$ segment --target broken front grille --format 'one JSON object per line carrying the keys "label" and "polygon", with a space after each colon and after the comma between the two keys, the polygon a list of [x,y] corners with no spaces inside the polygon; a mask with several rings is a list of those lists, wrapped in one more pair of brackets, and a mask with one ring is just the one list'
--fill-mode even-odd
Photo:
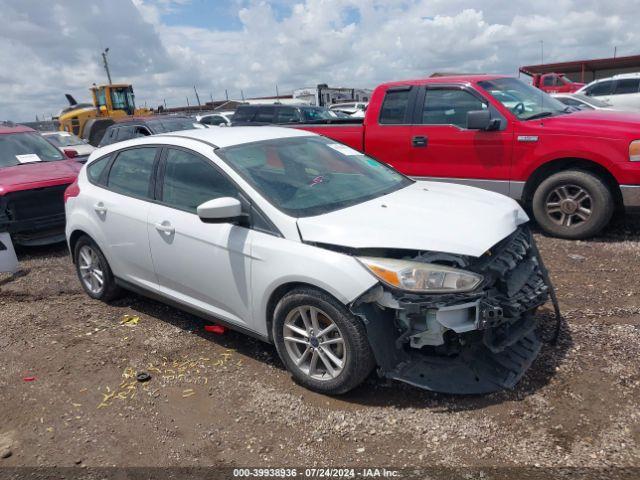
{"label": "broken front grille", "polygon": [[67,184],[8,193],[5,197],[5,210],[9,221],[18,222],[48,217],[58,215],[64,213],[64,205],[63,194],[68,185]]}

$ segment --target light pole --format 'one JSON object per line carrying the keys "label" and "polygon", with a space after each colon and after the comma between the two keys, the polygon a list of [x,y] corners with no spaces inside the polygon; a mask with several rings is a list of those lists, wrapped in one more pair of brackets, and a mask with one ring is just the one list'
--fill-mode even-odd
{"label": "light pole", "polygon": [[107,47],[102,54],[103,61],[105,70],[107,74],[109,85],[113,84],[112,83],[112,81],[109,69],[107,58],[107,53],[109,52],[109,48]]}

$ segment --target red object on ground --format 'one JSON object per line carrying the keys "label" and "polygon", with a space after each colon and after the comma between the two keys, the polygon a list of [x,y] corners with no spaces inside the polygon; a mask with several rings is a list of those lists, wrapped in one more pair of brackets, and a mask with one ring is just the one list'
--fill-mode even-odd
{"label": "red object on ground", "polygon": [[30,376],[32,377],[25,377],[24,376],[23,381],[27,382],[31,382],[36,380],[36,377]]}
{"label": "red object on ground", "polygon": [[226,332],[226,328],[224,326],[218,325],[205,325],[204,330],[205,328],[205,331],[220,335],[224,334]]}

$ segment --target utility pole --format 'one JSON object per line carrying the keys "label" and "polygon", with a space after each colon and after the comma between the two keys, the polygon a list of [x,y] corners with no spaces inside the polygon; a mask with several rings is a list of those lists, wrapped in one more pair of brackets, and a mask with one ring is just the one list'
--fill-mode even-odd
{"label": "utility pole", "polygon": [[244,103],[245,98],[244,95],[242,88],[241,91],[241,98]]}
{"label": "utility pole", "polygon": [[225,93],[226,101],[229,101],[228,93],[227,89],[225,89]]}
{"label": "utility pole", "polygon": [[190,106],[188,98],[188,96],[186,97],[187,107],[189,107]]}
{"label": "utility pole", "polygon": [[210,92],[210,97],[211,103],[213,106],[214,101],[213,99],[212,92]]}
{"label": "utility pole", "polygon": [[166,109],[167,107],[166,99],[164,98],[163,97],[164,108]]}
{"label": "utility pole", "polygon": [[199,96],[195,85],[194,86],[194,90],[196,97],[199,108],[200,106],[201,108],[201,104]]}
{"label": "utility pole", "polygon": [[112,81],[109,69],[107,58],[107,53],[109,52],[109,48],[108,47],[102,52],[102,56],[104,65],[108,79],[109,85],[111,85]]}
{"label": "utility pole", "polygon": [[276,97],[279,97],[278,85],[276,83],[275,87],[276,93]]}
{"label": "utility pole", "polygon": [[544,64],[544,41],[542,40],[540,40],[540,56],[541,54],[540,60],[541,64]]}
{"label": "utility pole", "polygon": [[614,46],[614,53],[613,57],[615,60],[617,53],[617,46]]}

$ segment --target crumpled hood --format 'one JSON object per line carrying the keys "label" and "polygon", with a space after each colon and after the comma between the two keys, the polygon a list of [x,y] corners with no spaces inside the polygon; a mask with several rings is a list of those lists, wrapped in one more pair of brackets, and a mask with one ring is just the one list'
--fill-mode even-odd
{"label": "crumpled hood", "polygon": [[446,183],[421,181],[403,189],[367,202],[319,216],[298,219],[298,226],[303,240],[354,248],[391,248],[434,251],[478,257],[515,230],[518,225],[528,221],[527,215],[515,201],[505,196],[476,188]]}
{"label": "crumpled hood", "polygon": [[75,160],[59,160],[61,161],[38,162],[23,164],[0,169],[0,195],[6,194],[11,192],[70,183],[74,181],[83,165]]}

